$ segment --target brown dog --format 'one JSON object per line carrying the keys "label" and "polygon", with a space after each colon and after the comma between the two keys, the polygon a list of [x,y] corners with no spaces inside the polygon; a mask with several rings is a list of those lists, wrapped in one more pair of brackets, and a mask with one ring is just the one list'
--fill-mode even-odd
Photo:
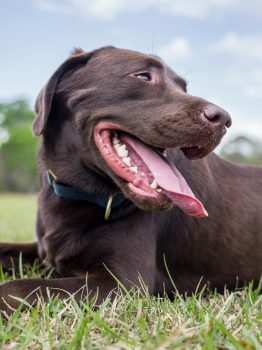
{"label": "brown dog", "polygon": [[[0,310],[7,308],[3,300],[15,307],[19,304],[11,295],[23,298],[30,294],[29,302],[33,303],[38,291],[47,299],[47,287],[57,293],[60,287],[59,297],[76,292],[87,282],[88,290],[94,293],[99,289],[99,302],[117,285],[112,273],[128,288],[139,284],[140,275],[152,295],[166,293],[171,296],[174,289],[170,274],[179,292],[194,292],[200,281],[222,290],[225,285],[232,288],[252,279],[258,281],[262,271],[262,218],[261,214],[262,182],[262,169],[236,165],[221,159],[213,153],[207,156],[219,143],[231,121],[227,112],[203,99],[189,95],[186,91],[186,83],[158,58],[131,51],[106,47],[89,53],[78,51],[58,68],[38,97],[36,108],[37,115],[33,125],[34,134],[43,136],[39,157],[40,192],[37,225],[38,242],[26,245],[0,244],[0,261],[6,269],[10,266],[10,256],[16,262],[21,251],[24,261],[31,262],[38,257],[49,268],[54,268],[57,276],[52,280],[34,279],[22,280],[5,283],[0,286]],[[81,298],[80,293],[75,296]]]}

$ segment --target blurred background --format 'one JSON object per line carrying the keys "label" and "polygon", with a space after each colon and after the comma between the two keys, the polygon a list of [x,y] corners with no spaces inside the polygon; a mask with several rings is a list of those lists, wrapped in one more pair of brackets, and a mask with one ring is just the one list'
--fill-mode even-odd
{"label": "blurred background", "polygon": [[228,110],[232,116],[233,124],[216,152],[226,158],[245,163],[262,164],[262,35],[262,0],[256,0],[94,0],[11,0],[1,2],[0,8],[1,12],[0,33],[1,41],[0,72],[0,192],[35,192],[37,188],[35,155],[39,140],[31,136],[31,124],[34,117],[33,108],[35,98],[53,72],[67,57],[74,47],[81,47],[86,51],[106,45],[127,48],[161,56],[175,71],[187,80],[189,93],[204,97]]}

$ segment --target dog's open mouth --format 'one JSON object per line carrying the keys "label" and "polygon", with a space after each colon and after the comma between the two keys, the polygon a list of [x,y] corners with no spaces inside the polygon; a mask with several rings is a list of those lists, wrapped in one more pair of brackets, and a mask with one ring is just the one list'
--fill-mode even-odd
{"label": "dog's open mouth", "polygon": [[[170,201],[177,206],[187,214],[199,218],[208,216],[207,212],[201,202],[197,199],[181,174],[175,166],[168,161],[160,151],[146,144],[132,135],[124,131],[118,126],[110,123],[100,122],[96,127],[94,133],[95,142],[102,156],[112,171],[126,182],[130,191],[137,197],[141,197],[142,199],[160,203]],[[192,152],[197,152],[192,148]]]}

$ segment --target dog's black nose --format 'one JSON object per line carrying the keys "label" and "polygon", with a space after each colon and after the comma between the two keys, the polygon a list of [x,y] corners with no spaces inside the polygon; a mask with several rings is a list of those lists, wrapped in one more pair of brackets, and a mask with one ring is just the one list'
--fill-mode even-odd
{"label": "dog's black nose", "polygon": [[231,126],[232,122],[230,115],[227,111],[222,108],[212,104],[209,105],[204,108],[204,114],[205,118],[209,120],[211,122],[217,124],[222,124],[222,125],[227,127],[228,128]]}

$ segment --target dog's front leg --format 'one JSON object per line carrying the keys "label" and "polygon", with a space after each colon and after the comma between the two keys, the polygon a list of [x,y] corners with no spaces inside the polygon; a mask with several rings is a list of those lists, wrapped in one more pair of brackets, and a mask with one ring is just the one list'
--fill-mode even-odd
{"label": "dog's front leg", "polygon": [[4,271],[8,271],[9,269],[13,268],[17,269],[19,266],[20,257],[21,255],[22,263],[24,264],[28,264],[32,265],[34,261],[38,258],[38,252],[37,245],[36,241],[31,243],[20,244],[12,243],[0,243],[0,264],[2,267]]}
{"label": "dog's front leg", "polygon": [[113,279],[107,276],[98,274],[91,274],[84,277],[74,277],[50,279],[28,279],[11,281],[0,284],[0,311],[10,313],[12,309],[16,309],[21,303],[21,299],[25,300],[26,304],[35,305],[39,297],[43,298],[44,301],[48,301],[51,296],[57,296],[61,299],[69,298],[72,294],[78,303],[85,300],[89,297],[96,296],[96,305],[99,305],[117,285]]}

